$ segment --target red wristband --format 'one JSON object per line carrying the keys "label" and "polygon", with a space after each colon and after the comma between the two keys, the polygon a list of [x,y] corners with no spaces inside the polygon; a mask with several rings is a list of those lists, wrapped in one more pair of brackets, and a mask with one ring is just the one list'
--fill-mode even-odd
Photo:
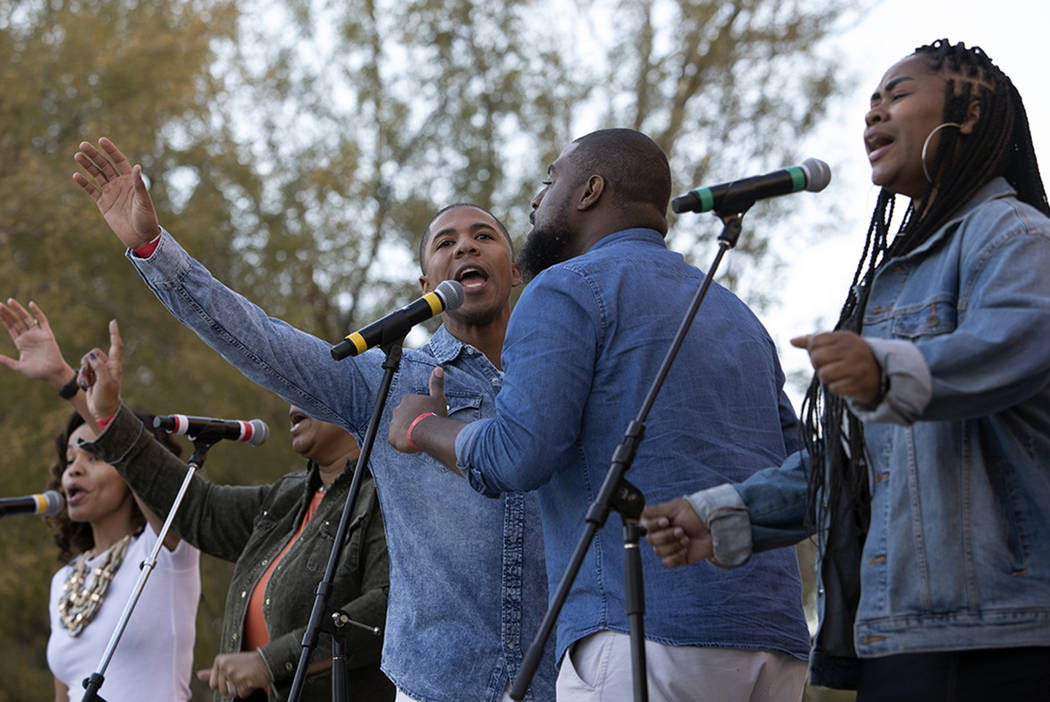
{"label": "red wristband", "polygon": [[115,416],[116,412],[107,417],[102,419],[97,419],[96,422],[97,426],[101,429],[105,429],[108,424]]}
{"label": "red wristband", "polygon": [[410,424],[406,432],[406,440],[410,447],[417,451],[422,451],[413,441],[411,437],[412,432],[419,422],[430,416],[436,416],[436,412],[428,411],[417,416]]}
{"label": "red wristband", "polygon": [[149,242],[132,250],[135,257],[143,258],[147,258],[151,256],[159,245],[160,239],[160,235],[159,235]]}

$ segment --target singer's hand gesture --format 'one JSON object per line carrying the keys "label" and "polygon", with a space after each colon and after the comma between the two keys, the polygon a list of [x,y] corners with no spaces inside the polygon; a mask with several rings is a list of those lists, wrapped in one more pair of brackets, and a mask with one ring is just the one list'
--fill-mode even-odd
{"label": "singer's hand gesture", "polygon": [[643,510],[641,521],[647,532],[646,538],[666,567],[673,568],[709,558],[713,555],[710,531],[685,499],[680,497],[667,502],[649,505]]}
{"label": "singer's hand gesture", "polygon": [[409,430],[416,431],[420,423],[412,424],[420,417],[430,412],[442,417],[447,416],[446,399],[444,391],[444,370],[439,367],[432,371],[429,381],[430,395],[405,394],[392,414],[388,435],[388,442],[401,453],[417,453],[422,449],[409,438]]}
{"label": "singer's hand gesture", "polygon": [[98,420],[112,416],[120,407],[120,388],[122,373],[121,364],[123,345],[116,319],[109,322],[110,348],[108,355],[96,347],[83,356],[79,375],[80,383],[87,396],[87,406],[93,417]]}
{"label": "singer's hand gesture", "polygon": [[56,390],[66,383],[72,375],[72,368],[65,362],[45,314],[34,302],[30,302],[28,311],[16,300],[8,297],[7,304],[0,303],[0,320],[6,328],[19,354],[18,360],[0,354],[0,364],[30,379],[43,380],[53,386]]}
{"label": "singer's hand gesture", "polygon": [[461,422],[447,417],[447,408],[444,387],[444,369],[437,367],[431,374],[429,384],[430,395],[405,395],[392,415],[388,437],[389,443],[402,453],[412,453],[425,452],[443,464],[454,473],[461,474],[457,466],[455,447],[456,437],[465,425]]}
{"label": "singer's hand gesture", "polygon": [[160,234],[160,228],[152,201],[141,175],[141,166],[131,164],[121,151],[107,138],[103,137],[98,141],[105,155],[88,142],[81,142],[79,150],[74,156],[75,161],[89,174],[89,178],[78,172],[72,178],[93,198],[109,226],[126,247],[134,249],[147,243]]}
{"label": "singer's hand gesture", "polygon": [[861,336],[853,332],[837,331],[796,337],[789,341],[793,346],[807,350],[812,365],[818,377],[830,392],[864,403],[872,403],[877,399],[881,384],[881,369],[870,348]]}

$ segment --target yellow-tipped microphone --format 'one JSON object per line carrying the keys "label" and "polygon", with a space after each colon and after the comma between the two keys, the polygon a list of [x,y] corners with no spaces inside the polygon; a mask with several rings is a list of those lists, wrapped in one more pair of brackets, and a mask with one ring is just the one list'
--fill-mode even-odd
{"label": "yellow-tipped microphone", "polygon": [[336,360],[358,355],[370,348],[398,341],[404,338],[412,327],[446,311],[457,309],[464,302],[464,290],[459,282],[452,280],[445,280],[438,285],[435,290],[365,327],[346,336],[344,340],[331,348],[331,355]]}

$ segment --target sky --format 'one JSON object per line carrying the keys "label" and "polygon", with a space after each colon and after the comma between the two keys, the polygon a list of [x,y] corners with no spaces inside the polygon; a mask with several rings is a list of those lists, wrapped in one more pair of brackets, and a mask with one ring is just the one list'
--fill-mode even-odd
{"label": "sky", "polygon": [[[776,249],[786,264],[771,285],[778,302],[759,314],[778,346],[785,371],[810,372],[805,352],[791,347],[787,340],[797,335],[830,328],[836,319],[857,263],[878,191],[870,182],[870,172],[862,143],[863,119],[871,95],[885,70],[917,47],[941,37],[980,46],[1013,81],[1024,101],[1045,182],[1050,164],[1050,82],[1046,77],[1047,55],[1042,43],[1050,41],[1046,32],[1050,4],[1042,0],[998,0],[994,2],[926,0],[885,0],[856,26],[830,42],[827,50],[840,57],[850,88],[805,145],[805,153],[833,164],[832,182],[824,192],[792,195],[808,199],[792,229],[806,228],[806,221],[821,220],[815,213],[822,207],[834,206],[841,215],[832,224],[822,220],[817,230],[798,237],[784,236],[776,242]],[[789,384],[788,393],[798,410],[803,389]]]}

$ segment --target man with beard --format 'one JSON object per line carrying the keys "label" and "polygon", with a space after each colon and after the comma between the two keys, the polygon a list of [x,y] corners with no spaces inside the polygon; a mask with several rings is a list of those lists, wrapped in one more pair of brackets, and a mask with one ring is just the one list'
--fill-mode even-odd
{"label": "man with beard", "polygon": [[[506,689],[542,616],[546,595],[542,541],[535,497],[512,493],[495,500],[483,499],[448,471],[437,471],[428,457],[404,457],[383,441],[376,443],[370,462],[385,524],[390,564],[390,589],[381,669],[398,687],[398,701],[454,702],[507,700]],[[113,143],[103,137],[100,151],[84,141],[74,158],[91,178],[78,173],[73,178],[94,200],[145,281],[170,311],[245,375],[316,418],[342,426],[361,442],[382,380],[384,355],[378,348],[339,362],[331,359],[330,344],[274,318],[215,279],[161,227],[137,165],[133,166]],[[461,281],[466,297],[461,307],[443,315],[444,325],[419,349],[406,349],[389,393],[394,399],[407,392],[425,392],[432,369],[441,368],[448,376],[448,415],[466,420],[491,416],[501,383],[500,354],[510,310],[510,292],[521,281],[507,230],[491,213],[475,205],[457,204],[440,211],[425,230],[420,248],[420,288],[429,293],[447,278]],[[531,701],[546,702],[554,697],[553,655],[545,656]]]}
{"label": "man with beard", "polygon": [[[596,131],[569,144],[549,169],[545,187],[532,202],[534,226],[521,257],[522,271],[532,279],[512,314],[503,351],[504,377],[494,417],[466,424],[446,415],[442,370],[432,373],[429,395],[406,395],[391,420],[389,439],[400,450],[429,452],[487,496],[534,489],[540,497],[550,586],[563,574],[615,449],[642,402],[703,275],[664,245],[671,176],[665,155],[651,139],[631,129]],[[784,549],[754,555],[744,572],[720,571],[706,563],[671,572],[647,548],[642,554],[647,600],[645,626],[649,690],[651,700],[800,700],[803,688],[808,643],[795,552]],[[714,284],[653,406],[628,479],[650,500],[659,501],[683,493],[679,486],[711,485],[742,478],[795,450],[797,420],[782,390],[783,377],[771,339],[755,316],[732,293]],[[623,546],[619,525],[606,524],[593,541],[557,622],[558,700],[622,699],[631,683],[628,624],[624,609]]]}

